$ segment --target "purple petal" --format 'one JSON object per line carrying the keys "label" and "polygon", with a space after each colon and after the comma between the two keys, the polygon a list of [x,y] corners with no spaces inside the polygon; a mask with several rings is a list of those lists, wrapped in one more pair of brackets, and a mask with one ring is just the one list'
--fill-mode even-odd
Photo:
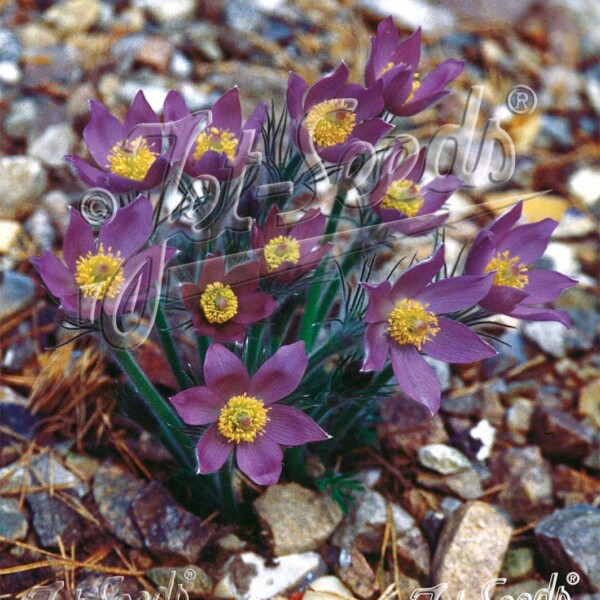
{"label": "purple petal", "polygon": [[56,297],[61,299],[68,295],[77,293],[77,287],[72,272],[54,255],[45,251],[41,257],[36,257],[30,258],[30,261],[36,269],[51,294]]}
{"label": "purple petal", "polygon": [[261,292],[255,292],[238,297],[238,313],[234,318],[235,322],[243,324],[248,324],[256,322],[266,318],[275,312],[278,306],[277,302],[270,296]]}
{"label": "purple petal", "polygon": [[223,399],[228,400],[232,397],[249,391],[250,379],[246,367],[238,357],[232,352],[220,344],[213,344],[207,349],[204,365],[204,376],[207,386],[219,394]]}
{"label": "purple petal", "polygon": [[83,135],[84,141],[89,153],[99,167],[103,168],[106,164],[108,155],[115,144],[125,138],[127,132],[125,128],[117,118],[109,112],[107,108],[100,102],[92,100],[90,104],[91,117],[83,131]]}
{"label": "purple petal", "polygon": [[206,431],[200,440],[197,447],[198,467],[199,474],[206,474],[218,471],[225,463],[234,449],[234,443],[229,443],[219,432],[216,423]]}
{"label": "purple petal", "polygon": [[[326,224],[326,218],[319,209],[310,209],[290,230],[289,235],[299,240],[308,239],[320,238],[323,234]],[[315,241],[316,246],[319,241]]]}
{"label": "purple petal", "polygon": [[[394,63],[401,62],[408,66],[411,70],[415,71],[417,68],[420,61],[421,47],[421,28],[419,27],[414,33],[397,45],[397,47],[393,52],[391,59]],[[397,36],[397,31],[394,24],[394,30],[396,30],[396,38]]]}
{"label": "purple petal", "polygon": [[558,297],[563,290],[577,284],[577,280],[573,279],[555,271],[549,270],[530,270],[527,272],[528,282],[524,289],[529,295],[527,300],[527,304],[540,304],[553,301]]}
{"label": "purple petal", "polygon": [[361,286],[366,290],[368,298],[368,304],[364,319],[368,323],[378,323],[387,320],[394,306],[394,303],[391,296],[392,288],[391,284],[389,280],[385,280],[379,284],[361,283]]}
{"label": "purple petal", "polygon": [[453,59],[449,59],[438,66],[425,77],[421,83],[420,87],[415,92],[415,101],[422,96],[428,96],[442,90],[449,83],[458,77],[464,71],[464,61]]}
{"label": "purple petal", "polygon": [[441,398],[441,387],[434,370],[420,355],[416,348],[411,345],[403,345],[391,344],[391,361],[394,374],[401,389],[411,399],[427,407],[433,416],[439,409]]}
{"label": "purple petal", "polygon": [[508,250],[512,256],[518,256],[521,263],[530,264],[539,259],[543,254],[549,242],[551,234],[558,225],[558,223],[552,219],[546,219],[540,222],[522,225],[514,228],[499,242],[497,248],[499,252]]}
{"label": "purple petal", "polygon": [[83,217],[79,212],[71,208],[69,211],[69,224],[64,237],[63,250],[65,261],[72,272],[75,272],[78,259],[86,256],[88,252],[95,253],[94,239],[91,226]]}
{"label": "purple petal", "polygon": [[298,387],[306,369],[308,362],[303,340],[289,345],[283,346],[270,358],[266,361],[252,377],[248,391],[249,395],[258,397],[266,404],[271,404],[286,397]]}
{"label": "purple petal", "polygon": [[398,72],[390,78],[385,87],[384,94],[385,108],[396,115],[402,108],[406,99],[409,95],[412,89],[413,77],[413,70],[405,69]]}
{"label": "purple petal", "polygon": [[178,393],[169,399],[175,408],[178,414],[185,423],[193,425],[205,425],[217,422],[221,410],[225,404],[223,399],[217,394],[209,388],[205,386],[197,386]]}
{"label": "purple petal", "polygon": [[566,312],[560,310],[539,308],[520,305],[510,313],[510,316],[530,321],[553,321],[560,322],[568,328],[571,326],[571,320],[569,316]]}
{"label": "purple petal", "polygon": [[493,348],[481,340],[474,332],[464,325],[441,316],[438,320],[439,331],[433,338],[422,345],[422,352],[433,358],[451,363],[469,363],[493,356],[497,353]]}
{"label": "purple petal", "polygon": [[268,118],[268,105],[264,102],[260,102],[248,118],[244,126],[244,130],[252,130],[256,132],[255,139],[255,143],[260,137],[261,128],[266,125]]}
{"label": "purple petal", "polygon": [[226,129],[234,133],[235,136],[239,138],[241,130],[242,122],[241,106],[239,96],[239,91],[237,87],[234,87],[224,94],[217,100],[212,108],[212,121],[211,126],[221,129]]}
{"label": "purple petal", "polygon": [[519,220],[522,213],[523,201],[521,200],[512,208],[504,214],[499,217],[488,229],[491,232],[498,236],[505,236]]}
{"label": "purple petal", "polygon": [[415,98],[409,102],[404,103],[400,106],[395,106],[389,110],[398,116],[412,116],[422,111],[435,103],[440,99],[451,92],[445,90],[426,95],[419,94],[419,97],[415,92]]}
{"label": "purple petal", "polygon": [[389,344],[386,336],[387,332],[387,327],[386,323],[382,322],[383,323],[371,324],[367,326],[365,334],[365,356],[361,371],[367,372],[370,371],[381,371],[385,366],[386,361],[389,354]]}
{"label": "purple petal", "polygon": [[226,273],[222,280],[223,283],[230,285],[238,296],[253,292],[258,287],[259,267],[259,261],[254,260],[236,266]]}
{"label": "purple petal", "polygon": [[[91,165],[80,157],[76,155],[67,155],[63,158],[71,165],[71,169],[75,176],[91,187],[97,187],[99,188],[108,189],[108,179],[105,172]],[[110,192],[115,190],[109,189]]]}
{"label": "purple petal", "polygon": [[482,276],[462,276],[444,279],[427,286],[424,291],[414,298],[420,302],[429,304],[427,310],[436,314],[453,312],[469,308],[474,306],[487,295],[492,285],[494,275],[490,274]]}
{"label": "purple petal", "polygon": [[295,446],[329,439],[328,434],[321,429],[310,417],[301,411],[290,406],[282,405],[275,405],[270,408],[268,415],[269,420],[265,427],[265,435],[275,442],[287,446]]}
{"label": "purple petal", "polygon": [[466,259],[465,268],[465,274],[472,275],[482,274],[485,268],[496,253],[496,247],[494,241],[494,234],[486,230],[479,233],[476,237]]}
{"label": "purple petal", "polygon": [[419,263],[412,267],[402,274],[392,289],[392,298],[395,300],[402,298],[412,298],[421,293],[427,285],[439,271],[444,264],[444,247],[442,244],[432,257]]}
{"label": "purple petal", "polygon": [[199,288],[204,291],[208,284],[213,283],[217,281],[222,282],[225,276],[225,266],[223,257],[219,257],[210,255],[202,264],[202,269],[198,284]]}
{"label": "purple petal", "polygon": [[110,246],[115,251],[119,249],[123,258],[128,258],[146,243],[152,232],[152,205],[146,197],[141,196],[125,207],[119,209],[110,221],[101,227],[98,238],[99,243],[103,244],[106,251]]}
{"label": "purple petal", "polygon": [[234,322],[233,320],[223,324],[212,324],[207,321],[202,312],[192,313],[192,321],[195,331],[200,335],[204,335],[211,338],[214,342],[223,343],[234,342],[242,344],[244,340],[246,329],[244,325]]}
{"label": "purple petal", "polygon": [[323,101],[334,98],[339,90],[344,84],[350,75],[347,67],[343,61],[335,70],[334,72],[322,78],[309,88],[304,106],[306,111]]}
{"label": "purple petal", "polygon": [[243,442],[237,445],[236,458],[237,464],[240,470],[248,476],[251,480],[260,485],[273,485],[279,480],[282,469],[283,452],[277,443],[265,435],[259,436],[252,442]]}
{"label": "purple petal", "polygon": [[288,110],[292,121],[299,121],[304,116],[303,101],[304,95],[307,89],[307,85],[304,79],[292,71],[290,71],[286,96]]}
{"label": "purple petal", "polygon": [[506,286],[492,286],[488,295],[479,303],[483,308],[491,313],[506,314],[510,313],[514,308],[528,297],[528,293],[524,289],[520,289]]}
{"label": "purple petal", "polygon": [[182,95],[178,92],[170,90],[163,104],[163,116],[165,123],[169,121],[178,121],[190,115],[190,112]]}
{"label": "purple petal", "polygon": [[352,98],[357,100],[357,105],[354,112],[358,121],[373,118],[377,116],[382,112],[384,107],[383,94],[383,80],[379,80],[370,87],[364,88],[358,84],[352,83],[344,85],[337,93],[337,97],[343,99]]}
{"label": "purple petal", "polygon": [[137,93],[125,116],[124,127],[125,131],[128,137],[137,125],[158,123],[159,121],[157,116],[150,106],[141,90],[137,92]]}

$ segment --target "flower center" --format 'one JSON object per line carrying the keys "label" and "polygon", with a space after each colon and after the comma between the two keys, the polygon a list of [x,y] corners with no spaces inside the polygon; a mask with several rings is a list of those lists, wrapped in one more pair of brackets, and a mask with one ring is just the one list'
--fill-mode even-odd
{"label": "flower center", "polygon": [[427,311],[428,304],[422,304],[416,300],[408,299],[402,299],[397,302],[389,316],[388,321],[388,332],[395,341],[399,344],[412,344],[420,351],[423,343],[432,339],[439,332],[438,321],[434,313]]}
{"label": "flower center", "polygon": [[114,174],[136,181],[143,181],[148,171],[155,161],[158,154],[150,150],[145,139],[141,135],[133,140],[125,139],[120,141],[114,145],[107,157],[108,165],[105,166]]}
{"label": "flower center", "polygon": [[413,80],[410,94],[404,102],[406,103],[412,101],[414,97],[416,91],[420,88],[421,84],[419,80],[419,73],[414,73],[414,80]]}
{"label": "flower center", "polygon": [[218,421],[218,430],[228,441],[237,443],[244,442],[253,442],[257,435],[262,435],[265,425],[269,420],[267,413],[269,409],[265,407],[262,401],[254,397],[249,397],[246,393],[231,398],[221,410]]}
{"label": "flower center", "polygon": [[320,146],[325,148],[337,145],[345,142],[351,134],[355,126],[356,116],[351,108],[345,100],[335,99],[322,102],[310,109],[306,118],[306,127],[313,141]]}
{"label": "flower center", "polygon": [[85,297],[91,297],[97,300],[105,297],[114,298],[119,292],[124,281],[123,266],[124,259],[120,255],[120,250],[113,254],[111,246],[106,252],[101,243],[95,255],[89,251],[85,257],[80,256],[76,264],[75,280]]}
{"label": "flower center", "polygon": [[211,323],[223,324],[233,318],[238,313],[238,298],[229,285],[225,285],[219,281],[208,285],[200,298],[200,304],[206,318]]}
{"label": "flower center", "polygon": [[213,151],[225,154],[230,159],[234,158],[237,150],[239,141],[231,131],[214,127],[211,127],[199,134],[196,140],[196,147],[193,156],[194,160],[198,160],[208,151]]}
{"label": "flower center", "polygon": [[385,209],[393,209],[405,214],[406,216],[411,217],[415,216],[419,211],[424,203],[424,199],[421,193],[421,187],[413,181],[409,180],[399,180],[393,182],[387,189],[380,206]]}
{"label": "flower center", "polygon": [[300,258],[300,247],[299,243],[295,238],[287,236],[277,236],[269,241],[264,248],[264,256],[269,272],[276,270],[279,266],[285,262],[289,262],[294,265],[297,264]]}
{"label": "flower center", "polygon": [[504,286],[522,289],[527,285],[529,280],[526,274],[527,270],[527,265],[518,262],[520,256],[510,256],[508,249],[503,252],[498,252],[494,258],[487,265],[484,270],[485,273],[496,271],[492,285]]}

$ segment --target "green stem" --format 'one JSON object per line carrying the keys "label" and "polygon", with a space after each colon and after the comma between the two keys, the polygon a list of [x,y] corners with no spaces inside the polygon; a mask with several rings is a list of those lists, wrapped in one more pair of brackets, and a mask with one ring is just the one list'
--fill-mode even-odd
{"label": "green stem", "polygon": [[175,412],[164,398],[158,392],[139,366],[129,350],[123,349],[112,349],[125,373],[136,390],[144,399],[160,427],[161,433],[165,443],[172,455],[184,467],[191,470],[195,469],[195,458],[187,436],[182,431],[183,424]]}
{"label": "green stem", "polygon": [[218,491],[220,504],[220,510],[226,521],[233,522],[237,520],[238,510],[233,484],[234,471],[232,458],[230,458],[226,464],[215,474],[215,483]]}
{"label": "green stem", "polygon": [[[311,351],[314,345],[317,334],[317,328],[314,326],[324,317],[322,305],[322,283],[320,282],[326,270],[326,263],[322,262],[315,273],[314,277],[314,281],[309,290],[305,311],[301,326],[300,337],[305,342],[307,351]],[[335,233],[337,226],[337,220],[341,213],[344,203],[345,194],[335,198],[331,213],[329,216],[324,234],[326,239],[330,236]]]}
{"label": "green stem", "polygon": [[158,304],[156,316],[156,326],[161,345],[180,389],[183,390],[189,387],[190,383],[184,371],[179,354],[175,346],[173,338],[170,331],[168,322],[164,311],[163,304]]}

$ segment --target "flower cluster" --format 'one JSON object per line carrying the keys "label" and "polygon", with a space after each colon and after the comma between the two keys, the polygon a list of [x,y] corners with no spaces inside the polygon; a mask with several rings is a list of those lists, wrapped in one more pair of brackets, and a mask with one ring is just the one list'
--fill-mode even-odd
{"label": "flower cluster", "polygon": [[[480,323],[498,314],[532,320],[554,320],[569,325],[566,314],[545,306],[576,281],[557,273],[531,267],[544,252],[556,223],[550,219],[520,225],[521,202],[476,236],[463,267],[448,268],[441,236],[424,237],[444,225],[449,213],[444,203],[462,184],[455,176],[427,178],[426,149],[409,151],[400,133],[403,118],[418,113],[448,93],[446,86],[462,72],[462,63],[450,59],[420,78],[421,30],[402,41],[390,16],[379,24],[362,82],[351,82],[344,63],[312,85],[291,72],[282,114],[260,102],[244,122],[238,88],[223,93],[209,111],[191,112],[179,92],[169,92],[159,117],[139,92],[122,122],[98,102],[91,102],[91,117],[82,135],[94,165],[75,155],[68,158],[76,174],[88,185],[116,195],[116,207],[103,223],[88,222],[86,212],[72,209],[61,258],[47,252],[31,261],[71,324],[92,328],[106,314],[116,326],[149,304],[156,319],[153,331],[178,384],[168,399],[152,386],[131,353],[115,348],[117,359],[162,426],[162,438],[187,467],[189,434],[197,445],[192,461],[203,476],[233,464],[259,485],[274,484],[288,465],[292,473],[303,453],[283,453],[283,448],[330,440],[310,447],[327,465],[336,464],[331,453],[352,445],[361,423],[377,412],[377,401],[394,377],[402,393],[436,413],[441,403],[440,384],[429,360],[468,364],[495,355],[495,349],[481,338]],[[373,267],[378,249],[408,235],[419,236],[432,255],[394,275]],[[363,203],[359,211],[345,201],[351,190]],[[203,228],[185,218],[197,213],[210,224]],[[375,165],[365,178],[355,162]],[[231,225],[247,222],[245,231]]]}

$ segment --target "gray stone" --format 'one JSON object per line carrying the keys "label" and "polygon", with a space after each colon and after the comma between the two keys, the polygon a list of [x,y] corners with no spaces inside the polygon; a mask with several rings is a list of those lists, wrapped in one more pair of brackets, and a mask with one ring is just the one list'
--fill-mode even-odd
{"label": "gray stone", "polygon": [[532,401],[525,398],[517,398],[512,404],[506,412],[506,424],[509,431],[514,442],[518,444],[525,444],[527,441],[527,435],[530,429],[532,416],[535,408]]}
{"label": "gray stone", "polygon": [[8,86],[12,86],[16,85],[21,81],[22,77],[22,72],[18,65],[10,62],[4,61],[0,61],[0,82]]}
{"label": "gray stone", "polygon": [[419,462],[425,467],[443,475],[448,475],[455,474],[468,469],[471,467],[471,463],[464,454],[452,447],[442,444],[429,444],[419,449],[418,454]]}
{"label": "gray stone", "polygon": [[[543,588],[547,586],[547,582],[543,582],[537,579],[526,579],[526,580],[510,585],[504,586],[504,585],[493,588],[496,592],[494,595],[494,600],[499,600],[510,597],[515,598],[521,598],[521,600],[525,600],[530,597],[534,598],[536,594]],[[529,594],[529,596],[522,596],[522,594]]]}
{"label": "gray stone", "polygon": [[418,527],[413,527],[397,540],[397,547],[398,563],[402,572],[405,574],[418,579],[424,577],[429,577],[431,565],[429,544]]}
{"label": "gray stone", "polygon": [[312,552],[284,556],[279,558],[273,563],[256,554],[248,552],[231,558],[223,568],[224,575],[213,590],[213,596],[217,598],[237,598],[241,600],[268,600],[274,597],[307,585],[326,573],[326,567],[319,554]]}
{"label": "gray stone", "polygon": [[485,584],[498,577],[512,534],[512,526],[509,520],[498,508],[483,502],[472,502],[450,514],[445,524],[432,563],[432,578],[434,584],[447,583],[448,587],[444,594],[451,598],[456,598],[462,589],[466,598],[478,598]]}
{"label": "gray stone", "polygon": [[479,474],[475,470],[471,469],[451,475],[444,476],[432,473],[420,472],[417,473],[417,480],[419,484],[427,488],[454,495],[464,500],[474,500],[480,498],[483,494],[483,490]]}
{"label": "gray stone", "polygon": [[361,0],[361,5],[367,10],[383,18],[391,14],[397,22],[410,29],[416,29],[422,26],[425,31],[430,32],[447,32],[453,30],[456,24],[456,19],[453,13],[445,7],[434,4],[425,0],[411,0],[406,2],[401,6],[393,1],[383,2],[380,0]]}
{"label": "gray stone", "polygon": [[48,548],[59,548],[58,539],[59,535],[66,548],[70,547],[71,543],[80,542],[83,533],[89,533],[91,523],[83,521],[79,514],[56,497],[51,496],[44,491],[27,495],[27,501],[33,513],[32,523],[41,545]]}
{"label": "gray stone", "polygon": [[146,577],[150,579],[157,587],[157,591],[162,588],[166,591],[165,598],[177,597],[180,592],[182,597],[187,597],[181,590],[184,590],[189,598],[204,598],[211,593],[213,584],[211,578],[200,568],[193,565],[181,567],[161,567],[152,569],[146,572]]}
{"label": "gray stone", "polygon": [[40,161],[32,157],[24,156],[5,156],[0,158],[0,172],[2,176],[0,180],[0,197],[2,201],[0,205],[0,218],[11,219],[24,215],[31,212],[47,187],[47,175]]}
{"label": "gray stone", "polygon": [[600,198],[600,169],[589,166],[583,166],[575,171],[569,178],[567,182],[567,186],[570,192],[585,202],[587,206],[591,208]]}
{"label": "gray stone", "polygon": [[449,364],[439,360],[434,359],[428,356],[423,356],[426,362],[433,368],[440,383],[442,393],[449,390],[451,386],[450,373],[450,368]]}
{"label": "gray stone", "polygon": [[17,541],[25,538],[28,530],[28,521],[19,509],[19,501],[11,498],[0,498],[0,536],[10,541]]}
{"label": "gray stone", "polygon": [[305,552],[316,549],[327,540],[342,520],[343,514],[339,506],[330,497],[302,487],[296,483],[273,485],[252,503],[263,528],[267,531],[272,543],[275,556]]}
{"label": "gray stone", "polygon": [[568,414],[556,409],[543,406],[537,406],[533,418],[533,437],[545,455],[555,458],[578,460],[588,455],[591,450],[594,434],[592,429],[583,425]]}
{"label": "gray stone", "polygon": [[527,338],[534,342],[545,352],[557,358],[563,358],[566,354],[566,338],[567,328],[562,324],[558,322],[528,322],[522,325],[523,332]]}
{"label": "gray stone", "polygon": [[22,46],[17,36],[8,29],[2,27],[0,30],[0,62],[18,63],[21,57],[22,51]]}
{"label": "gray stone", "polygon": [[[355,501],[351,508],[349,516],[343,522],[332,538],[332,543],[342,548],[350,548],[354,545],[363,552],[368,553],[380,550],[384,532],[388,519],[386,498],[377,492],[370,489],[360,493],[353,494]],[[413,517],[397,504],[392,504],[392,514],[396,530],[399,535],[411,529],[415,524]]]}
{"label": "gray stone", "polygon": [[453,396],[443,399],[441,407],[442,412],[453,415],[464,416],[471,416],[480,415],[481,411],[481,400],[473,394],[466,394],[468,395]]}
{"label": "gray stone", "polygon": [[135,548],[142,548],[144,543],[142,535],[135,522],[131,510],[133,501],[142,491],[147,484],[144,480],[134,477],[130,472],[109,463],[104,463],[98,470],[94,478],[93,487],[93,496],[99,511],[106,523],[109,530],[120,540]]}
{"label": "gray stone", "polygon": [[100,14],[100,4],[98,0],[65,0],[55,4],[48,9],[44,14],[44,20],[51,25],[63,35],[67,35],[84,32],[91,28],[96,22]]}
{"label": "gray stone", "polygon": [[47,212],[43,208],[38,208],[34,212],[24,224],[24,228],[30,236],[36,243],[40,250],[52,251],[55,241],[55,235],[52,222]]}
{"label": "gray stone", "polygon": [[135,0],[134,5],[147,10],[154,20],[164,26],[192,19],[194,13],[196,8],[196,4],[194,0]]}
{"label": "gray stone", "polygon": [[302,600],[339,600],[344,599],[349,600],[353,599],[352,593],[346,587],[341,580],[334,576],[329,575],[320,578],[311,583],[306,591],[302,596]]}
{"label": "gray stone", "polygon": [[89,489],[87,484],[63,466],[63,464],[51,455],[45,454],[37,457],[31,461],[31,465],[30,472],[32,476],[32,480],[34,484],[46,486],[59,486],[63,489],[68,489],[74,492],[80,498],[86,495]]}
{"label": "gray stone", "polygon": [[212,61],[217,61],[223,59],[223,53],[217,40],[219,32],[218,28],[211,24],[200,21],[195,21],[186,28],[186,35],[195,48],[202,54],[205,59]]}
{"label": "gray stone", "polygon": [[198,517],[180,507],[170,493],[159,482],[152,482],[147,485],[133,502],[132,507],[134,519],[142,534],[146,546],[153,554],[166,558],[175,557],[182,558],[191,563],[195,563],[209,539],[209,531]]}
{"label": "gray stone", "polygon": [[69,154],[76,142],[76,137],[74,131],[68,123],[59,123],[48,127],[40,136],[32,141],[29,147],[28,154],[38,159],[47,166],[55,168],[65,166],[64,156]]}
{"label": "gray stone", "polygon": [[600,546],[600,509],[590,505],[576,504],[556,511],[537,525],[535,529],[535,536],[538,550],[542,556],[548,572],[557,572],[564,576],[574,570],[580,577],[579,583],[572,589],[582,593],[592,593],[600,591],[600,554],[598,550]]}

